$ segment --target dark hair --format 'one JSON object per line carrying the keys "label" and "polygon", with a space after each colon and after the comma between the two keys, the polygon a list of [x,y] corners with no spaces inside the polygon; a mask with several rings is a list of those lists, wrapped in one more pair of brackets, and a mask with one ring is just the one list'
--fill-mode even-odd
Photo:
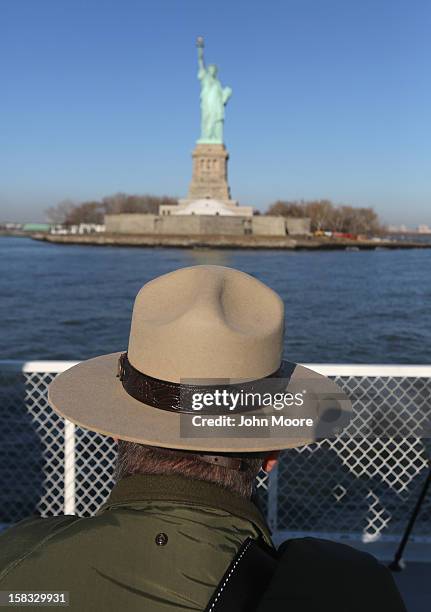
{"label": "dark hair", "polygon": [[152,447],[136,443],[118,440],[118,453],[115,471],[116,481],[135,474],[177,474],[193,479],[206,481],[215,483],[247,498],[251,497],[253,490],[256,476],[261,468],[265,454],[235,454],[235,457],[242,459],[242,469],[238,470],[202,461],[197,454],[156,447]]}

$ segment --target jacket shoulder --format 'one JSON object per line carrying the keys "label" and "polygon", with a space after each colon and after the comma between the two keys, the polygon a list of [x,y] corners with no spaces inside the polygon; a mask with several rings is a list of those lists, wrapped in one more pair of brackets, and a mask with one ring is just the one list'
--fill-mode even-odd
{"label": "jacket shoulder", "polygon": [[344,544],[323,539],[308,537],[288,540],[278,548],[278,565],[272,580],[259,608],[259,612],[286,610],[280,606],[280,602],[304,602],[301,611],[330,610],[334,612],[361,612],[365,609],[369,612],[380,612],[385,609],[394,612],[407,612],[390,571],[372,555]]}
{"label": "jacket shoulder", "polygon": [[286,540],[278,549],[281,559],[294,554],[297,560],[306,560],[309,564],[311,559],[313,564],[325,561],[325,563],[333,563],[337,565],[348,563],[349,572],[354,568],[355,570],[364,569],[374,569],[379,563],[373,555],[345,544],[324,539],[309,537]]}
{"label": "jacket shoulder", "polygon": [[6,530],[0,534],[0,581],[20,563],[24,559],[38,548],[43,546],[49,539],[70,526],[80,519],[74,516],[60,516],[48,518],[34,517],[27,518]]}

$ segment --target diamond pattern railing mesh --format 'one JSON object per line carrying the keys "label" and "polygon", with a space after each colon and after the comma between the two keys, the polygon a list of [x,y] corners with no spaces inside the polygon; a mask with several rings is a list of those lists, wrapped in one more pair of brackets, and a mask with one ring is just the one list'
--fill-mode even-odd
{"label": "diamond pattern railing mesh", "polygon": [[76,498],[76,514],[84,516],[94,514],[108,496],[113,484],[113,474],[116,455],[116,444],[113,439],[81,428],[76,428],[75,432],[76,438],[76,488],[75,492]]}
{"label": "diamond pattern railing mesh", "polygon": [[[278,467],[276,509],[272,514],[272,527],[278,531],[355,534],[370,542],[384,535],[389,539],[402,533],[425,479],[430,456],[429,440],[411,435],[405,438],[402,434],[406,431],[416,431],[431,418],[431,380],[422,378],[396,378],[344,376],[333,378],[352,400],[354,416],[346,430],[339,436],[286,452]],[[417,538],[430,536],[431,499],[426,499],[416,524],[415,533]]]}
{"label": "diamond pattern railing mesh", "polygon": [[64,421],[47,406],[47,387],[55,375],[43,372],[26,375],[11,371],[1,371],[0,376],[0,523],[12,523],[32,514],[50,515],[63,513],[64,503],[63,469],[64,461]]}
{"label": "diamond pattern railing mesh", "polygon": [[[354,416],[347,430],[337,437],[283,453],[277,469],[270,477],[262,471],[256,480],[262,504],[274,531],[285,532],[344,534],[369,540],[398,537],[403,531],[426,475],[430,452],[429,440],[412,435],[405,437],[406,423],[411,422],[413,429],[431,417],[431,378],[398,377],[342,376],[333,378],[346,392],[353,402]],[[116,454],[113,439],[73,426],[68,443],[64,420],[52,411],[47,402],[47,386],[56,374],[46,372],[22,372],[9,368],[0,368],[0,524],[11,524],[31,514],[47,516],[64,513],[66,496],[72,496],[72,508],[77,515],[86,516],[94,514],[107,497],[113,483],[113,470]],[[414,530],[414,539],[430,541],[431,501],[428,497],[425,501]],[[65,458],[65,441],[70,457]]]}

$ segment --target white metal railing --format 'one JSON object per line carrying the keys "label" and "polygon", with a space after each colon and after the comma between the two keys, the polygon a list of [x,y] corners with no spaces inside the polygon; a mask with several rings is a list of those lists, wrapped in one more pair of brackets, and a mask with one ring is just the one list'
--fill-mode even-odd
{"label": "white metal railing", "polygon": [[75,515],[76,511],[75,501],[76,493],[75,480],[76,482],[75,457],[75,424],[65,419],[64,436],[64,515]]}
{"label": "white metal railing", "polygon": [[[405,378],[431,378],[431,365],[425,364],[414,365],[408,364],[337,364],[303,363],[302,365],[326,376],[355,376]],[[63,361],[47,360],[31,361],[9,360],[0,360],[0,370],[9,369],[16,371],[18,369],[24,373],[38,373],[43,372],[60,373],[78,364],[80,361]]]}
{"label": "white metal railing", "polygon": [[[397,429],[383,440],[378,437],[368,440],[357,434],[364,422],[376,423],[410,419],[419,424],[431,416],[431,365],[331,364],[303,364],[337,381],[352,399],[354,415],[349,436],[326,440],[286,452],[270,478],[263,473],[257,478],[269,522],[276,534],[308,534],[355,538],[365,542],[397,540],[404,527],[425,475],[430,453],[429,441],[413,436],[407,439],[400,437]],[[43,515],[68,514],[92,515],[105,500],[112,485],[112,472],[116,454],[114,442],[109,438],[80,428],[56,415],[47,404],[47,387],[55,375],[75,365],[78,361],[0,361],[0,523],[11,523],[36,510]],[[413,540],[430,543],[431,504],[429,500],[424,506]],[[21,491],[13,492],[19,483]]]}
{"label": "white metal railing", "polygon": [[340,376],[373,377],[408,378],[431,378],[431,365],[389,364],[320,364],[308,363],[303,365],[324,375],[333,377]]}

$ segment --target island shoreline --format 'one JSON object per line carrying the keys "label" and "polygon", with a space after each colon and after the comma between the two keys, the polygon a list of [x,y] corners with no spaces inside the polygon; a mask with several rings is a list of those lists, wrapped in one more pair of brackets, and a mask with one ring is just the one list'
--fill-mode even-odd
{"label": "island shoreline", "polygon": [[98,234],[62,235],[39,233],[29,235],[34,240],[57,244],[100,246],[121,246],[147,248],[161,247],[166,248],[180,248],[243,249],[249,249],[253,250],[266,249],[300,251],[335,250],[416,249],[431,248],[431,243],[384,240],[379,241],[371,240],[358,240],[335,238],[259,236],[253,235],[196,235],[192,236],[178,235],[128,234],[112,234],[102,233]]}

